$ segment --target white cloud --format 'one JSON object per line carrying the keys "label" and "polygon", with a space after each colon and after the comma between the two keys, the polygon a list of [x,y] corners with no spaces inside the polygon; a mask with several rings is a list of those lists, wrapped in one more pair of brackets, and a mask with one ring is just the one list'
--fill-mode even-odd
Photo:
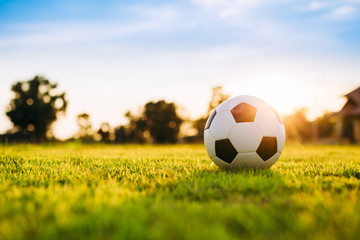
{"label": "white cloud", "polygon": [[344,5],[346,6],[339,7],[334,9],[331,13],[332,16],[335,17],[344,17],[348,16],[354,12],[355,12],[356,8],[351,5]]}
{"label": "white cloud", "polygon": [[[114,39],[145,32],[148,31],[159,31],[166,30],[167,23],[163,21],[150,21],[150,22],[127,24],[112,22],[93,23],[89,22],[72,22],[50,23],[34,23],[18,25],[13,25],[12,28],[18,28],[22,33],[15,36],[11,36],[0,39],[0,46],[36,45],[74,44],[83,43],[96,42]],[[22,31],[21,29],[25,30],[27,31]]]}
{"label": "white cloud", "polygon": [[229,17],[238,15],[242,14],[246,10],[252,7],[254,7],[264,2],[268,2],[270,1],[258,0],[191,0],[195,3],[205,8],[211,8],[217,10],[220,17]]}
{"label": "white cloud", "polygon": [[118,19],[114,19],[103,21],[73,21],[51,22],[35,22],[16,24],[10,24],[6,27],[20,34],[10,35],[0,38],[0,47],[4,46],[31,45],[42,45],[71,44],[101,42],[108,40],[117,39],[123,37],[152,31],[156,33],[173,29],[173,21],[178,15],[178,10],[174,7],[161,6],[159,7],[152,7],[136,5],[128,8],[127,11],[137,16],[137,20],[132,22],[122,21]]}
{"label": "white cloud", "polygon": [[360,4],[360,0],[343,0],[339,1],[335,0],[330,0],[328,1],[313,1],[308,4],[307,9],[307,10],[312,11],[316,11],[323,10],[322,12],[326,11],[325,15],[328,20],[339,20],[354,17],[353,13],[357,10],[356,7],[357,4]]}
{"label": "white cloud", "polygon": [[165,6],[156,7],[152,7],[146,6],[137,5],[131,7],[130,10],[136,14],[145,17],[152,19],[167,19],[167,20],[175,18],[177,15],[178,17],[178,10],[173,7]]}
{"label": "white cloud", "polygon": [[314,11],[322,9],[328,6],[328,4],[324,2],[316,1],[312,2],[309,5],[310,10],[313,10]]}

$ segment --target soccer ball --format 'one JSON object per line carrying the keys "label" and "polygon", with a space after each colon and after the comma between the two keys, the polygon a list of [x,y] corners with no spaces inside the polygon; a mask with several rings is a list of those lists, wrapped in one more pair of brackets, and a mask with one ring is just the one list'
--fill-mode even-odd
{"label": "soccer ball", "polygon": [[204,140],[206,149],[209,156],[216,165],[221,168],[268,168],[274,164],[279,157],[284,147],[285,141],[285,129],[281,118],[274,108],[262,100],[256,97],[241,95],[227,100],[220,104],[210,115],[206,123],[204,133]]}

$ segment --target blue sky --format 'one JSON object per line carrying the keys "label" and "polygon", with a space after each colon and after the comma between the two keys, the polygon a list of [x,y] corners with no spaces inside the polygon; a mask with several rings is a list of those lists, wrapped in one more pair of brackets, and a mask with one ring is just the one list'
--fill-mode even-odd
{"label": "blue sky", "polygon": [[[109,121],[113,126],[124,122],[123,114],[129,109],[135,110],[149,100],[165,99],[175,102],[192,117],[197,117],[205,113],[212,86],[222,85],[232,95],[249,94],[264,98],[282,113],[290,113],[295,107],[308,106],[310,118],[320,114],[325,110],[338,110],[345,100],[340,96],[360,85],[360,0],[325,1],[275,0],[205,0],[171,1],[0,1],[0,107],[4,113],[11,97],[10,86],[15,81],[28,79],[37,74],[45,75],[52,81],[58,82],[61,90],[67,91],[70,104],[67,115],[54,124],[56,134],[61,137],[68,137],[76,131],[75,117],[82,111],[89,112],[96,128],[102,121]],[[12,126],[4,114],[0,112],[0,133]]]}

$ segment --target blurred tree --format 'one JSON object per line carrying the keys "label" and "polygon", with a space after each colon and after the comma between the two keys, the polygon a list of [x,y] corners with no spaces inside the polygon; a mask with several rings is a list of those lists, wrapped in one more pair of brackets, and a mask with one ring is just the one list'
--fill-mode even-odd
{"label": "blurred tree", "polygon": [[230,95],[228,94],[223,93],[223,87],[221,86],[217,86],[212,89],[212,95],[211,99],[209,103],[207,114],[207,118],[215,108],[220,104],[229,98]]}
{"label": "blurred tree", "polygon": [[127,142],[133,142],[142,143],[146,142],[149,136],[148,137],[149,134],[146,128],[146,122],[143,116],[141,115],[137,116],[135,115],[130,111],[128,111],[125,115],[129,122],[123,129],[124,133],[124,141]]}
{"label": "blurred tree", "polygon": [[116,127],[114,132],[115,136],[115,143],[119,144],[123,144],[125,141],[125,127],[123,126],[120,126]]}
{"label": "blurred tree", "polygon": [[177,142],[180,128],[181,124],[183,121],[181,117],[177,115],[176,109],[176,105],[173,103],[168,103],[163,100],[156,102],[150,102],[146,103],[143,114],[144,119],[146,123],[146,128],[149,132],[154,141],[158,143],[173,143]]}
{"label": "blurred tree", "polygon": [[109,143],[112,139],[113,141],[112,137],[110,124],[106,122],[103,122],[100,127],[97,133],[99,136],[99,141],[106,142],[104,143]]}
{"label": "blurred tree", "polygon": [[283,120],[286,131],[286,138],[290,140],[294,140],[299,141],[301,142],[310,140],[312,137],[313,128],[312,127],[312,123],[307,119],[306,115],[307,109],[303,108],[290,115],[283,118],[285,119]]}
{"label": "blurred tree", "polygon": [[228,94],[223,93],[223,89],[222,86],[217,86],[212,89],[212,96],[210,101],[208,107],[206,115],[199,118],[194,121],[193,124],[194,129],[198,132],[196,137],[197,139],[202,141],[203,139],[204,128],[206,123],[207,119],[213,110],[220,104],[229,98]]}
{"label": "blurred tree", "polygon": [[13,123],[15,128],[16,128],[25,135],[32,141],[43,141],[47,139],[47,133],[51,125],[57,118],[59,113],[65,113],[67,105],[67,101],[65,98],[65,93],[56,94],[57,84],[50,83],[48,80],[40,76],[35,76],[33,79],[21,82],[16,82],[11,89],[15,96],[11,101],[8,108],[7,115]]}
{"label": "blurred tree", "polygon": [[141,143],[148,142],[152,140],[157,143],[173,143],[177,141],[181,125],[183,121],[181,117],[177,114],[176,107],[175,103],[168,103],[163,100],[156,102],[150,102],[146,103],[143,109],[140,114],[135,115],[130,111],[125,114],[125,116],[129,121],[128,125],[123,129],[124,137],[125,141],[130,142],[137,142]]}
{"label": "blurred tree", "polygon": [[177,142],[181,124],[183,120],[178,115],[176,111],[176,105],[173,103],[168,103],[163,100],[156,102],[150,102],[146,103],[143,114],[146,124],[146,128],[149,132],[154,141],[158,143],[173,143]]}
{"label": "blurred tree", "polygon": [[91,123],[90,119],[90,115],[87,113],[82,113],[77,115],[77,124],[79,129],[78,136],[79,139],[84,142],[90,142],[94,140],[93,137],[92,123]]}
{"label": "blurred tree", "polygon": [[334,116],[334,113],[325,112],[322,116],[319,117],[315,120],[317,128],[317,132],[319,137],[322,138],[330,137],[334,135],[335,129],[336,120]]}

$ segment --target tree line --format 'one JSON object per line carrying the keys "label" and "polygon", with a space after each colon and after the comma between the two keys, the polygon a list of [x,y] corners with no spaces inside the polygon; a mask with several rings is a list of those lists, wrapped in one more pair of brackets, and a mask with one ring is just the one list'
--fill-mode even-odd
{"label": "tree line", "polygon": [[[91,116],[87,113],[80,113],[77,117],[78,132],[70,140],[77,140],[88,143],[98,141],[108,143],[176,143],[180,141],[187,142],[201,142],[203,139],[203,133],[206,120],[214,108],[227,99],[230,95],[224,93],[222,87],[220,86],[212,88],[212,95],[208,105],[206,114],[194,120],[185,118],[178,113],[177,104],[164,100],[145,102],[141,112],[135,113],[129,111],[124,114],[129,123],[112,128],[109,123],[105,122],[97,129],[94,129],[91,122]],[[0,135],[0,141],[5,142],[35,142],[56,141],[51,126],[60,116],[65,114],[67,109],[68,103],[65,92],[59,92],[57,83],[53,83],[42,76],[36,76],[29,80],[16,82],[10,87],[13,93],[13,97],[7,107],[6,114],[13,124],[13,128],[9,130],[6,134]],[[316,126],[316,135],[322,137],[329,137],[333,132],[334,128],[334,124],[331,118],[331,114],[326,114],[313,122],[309,121],[306,117],[306,109],[301,109],[291,115],[285,116],[284,121],[288,139],[299,141],[307,141],[312,139],[314,135],[314,126]]]}
{"label": "tree line", "polygon": [[[78,114],[76,119],[78,127],[78,131],[70,140],[78,140],[89,143],[99,141],[109,143],[113,142],[120,143],[134,142],[135,143],[175,143],[180,140],[187,141],[202,141],[203,124],[205,126],[206,116],[200,118],[194,121],[185,118],[179,114],[175,103],[163,100],[146,102],[140,113],[134,113],[129,111],[124,114],[129,123],[112,128],[109,123],[103,122],[98,129],[94,129],[91,120],[91,116],[86,112]],[[5,142],[34,142],[57,141],[51,127],[58,117],[65,114],[67,109],[68,103],[65,92],[59,92],[57,83],[51,82],[43,76],[35,76],[34,78],[24,81],[18,81],[11,86],[13,97],[7,107],[6,114],[13,124],[13,128],[7,131],[7,133],[0,136],[0,141]],[[209,105],[209,112],[229,96],[222,94],[221,86],[213,89],[213,97]],[[192,136],[180,135],[182,125],[187,125],[194,129],[196,133]]]}

